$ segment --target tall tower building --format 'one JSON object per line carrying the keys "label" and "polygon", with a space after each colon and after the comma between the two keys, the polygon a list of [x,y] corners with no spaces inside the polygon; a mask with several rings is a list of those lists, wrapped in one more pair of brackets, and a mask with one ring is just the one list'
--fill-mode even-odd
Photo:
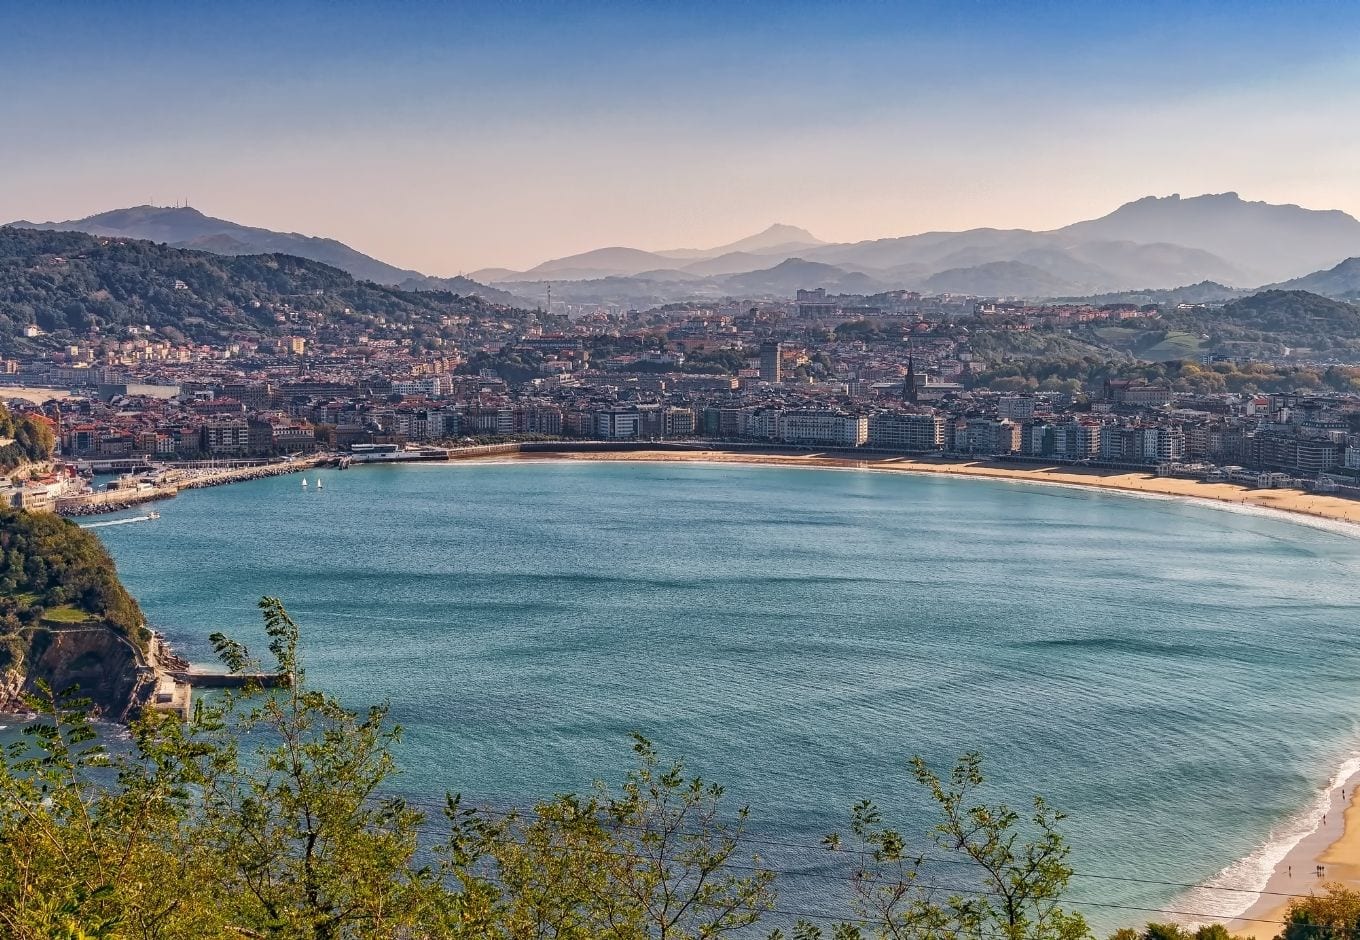
{"label": "tall tower building", "polygon": [[771,383],[780,383],[782,379],[782,344],[778,342],[768,342],[761,345],[760,356],[760,377],[763,381]]}
{"label": "tall tower building", "polygon": [[908,367],[904,383],[903,392],[903,396],[905,401],[911,404],[917,404],[919,399],[919,393],[914,366],[914,357],[909,356]]}

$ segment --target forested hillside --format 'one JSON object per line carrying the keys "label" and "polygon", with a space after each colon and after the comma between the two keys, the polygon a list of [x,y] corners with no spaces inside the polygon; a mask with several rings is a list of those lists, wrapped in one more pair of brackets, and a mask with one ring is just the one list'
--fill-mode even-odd
{"label": "forested hillside", "polygon": [[100,620],[141,645],[145,640],[142,614],[137,604],[118,579],[112,559],[97,538],[68,521],[49,513],[31,513],[0,507],[0,631],[7,633],[46,619],[58,624]]}
{"label": "forested hillside", "polygon": [[1217,307],[1166,310],[1163,319],[1167,328],[1202,337],[1199,348],[1237,357],[1268,358],[1290,356],[1320,359],[1334,358],[1346,362],[1360,361],[1360,307],[1304,291],[1267,290]]}
{"label": "forested hillside", "polygon": [[[974,332],[969,342],[984,364],[971,381],[998,389],[1098,385],[1105,379],[1139,374],[1151,381],[1172,381],[1179,390],[1200,392],[1289,390],[1295,388],[1326,388],[1348,392],[1360,389],[1355,380],[1360,359],[1360,307],[1306,292],[1269,290],[1217,306],[1164,306],[1158,313],[1117,322],[1099,321],[1067,329],[1022,331],[996,330]],[[1214,360],[1211,367],[1202,365],[1206,358]]]}
{"label": "forested hillside", "polygon": [[272,254],[227,257],[139,241],[97,237],[73,232],[53,232],[0,227],[0,353],[17,346],[26,326],[35,325],[55,340],[130,325],[150,325],[170,337],[202,341],[289,333],[289,324],[280,321],[280,310],[320,315],[325,322],[347,322],[360,326],[377,322],[433,326],[450,314],[478,314],[489,309],[481,299],[436,292],[408,292],[360,281],[329,265],[286,255]]}

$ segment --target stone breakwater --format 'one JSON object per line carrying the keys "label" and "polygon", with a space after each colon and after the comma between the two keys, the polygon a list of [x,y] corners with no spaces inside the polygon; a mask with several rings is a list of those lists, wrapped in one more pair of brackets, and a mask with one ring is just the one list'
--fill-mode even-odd
{"label": "stone breakwater", "polygon": [[56,512],[62,516],[73,517],[96,515],[129,509],[151,501],[172,498],[181,491],[295,473],[313,468],[322,462],[321,458],[302,460],[227,469],[172,471],[173,476],[168,474],[165,482],[133,489],[106,490],[60,498],[57,502]]}
{"label": "stone breakwater", "polygon": [[320,458],[277,464],[270,464],[225,470],[203,471],[179,480],[177,486],[182,490],[202,488],[224,484],[289,474],[311,469],[323,462]]}
{"label": "stone breakwater", "polygon": [[180,487],[170,486],[159,486],[144,489],[111,491],[102,491],[61,498],[57,501],[56,512],[64,517],[80,517],[97,515],[129,509],[141,504],[155,500],[172,498],[178,491]]}

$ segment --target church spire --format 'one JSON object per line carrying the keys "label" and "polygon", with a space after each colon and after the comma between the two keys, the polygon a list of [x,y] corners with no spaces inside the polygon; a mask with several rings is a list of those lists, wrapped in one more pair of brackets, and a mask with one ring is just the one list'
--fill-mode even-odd
{"label": "church spire", "polygon": [[916,381],[914,366],[914,357],[909,355],[908,367],[904,383],[903,396],[908,403],[914,404],[918,404],[918,392]]}

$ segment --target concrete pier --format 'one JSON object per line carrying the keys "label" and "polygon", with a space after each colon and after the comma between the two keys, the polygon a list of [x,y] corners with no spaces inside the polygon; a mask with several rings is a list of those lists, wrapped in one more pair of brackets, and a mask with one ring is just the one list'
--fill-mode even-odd
{"label": "concrete pier", "polygon": [[210,688],[214,689],[241,688],[251,685],[257,685],[263,688],[288,688],[291,684],[291,678],[288,674],[270,673],[221,673],[189,669],[167,673],[176,681],[192,688]]}

